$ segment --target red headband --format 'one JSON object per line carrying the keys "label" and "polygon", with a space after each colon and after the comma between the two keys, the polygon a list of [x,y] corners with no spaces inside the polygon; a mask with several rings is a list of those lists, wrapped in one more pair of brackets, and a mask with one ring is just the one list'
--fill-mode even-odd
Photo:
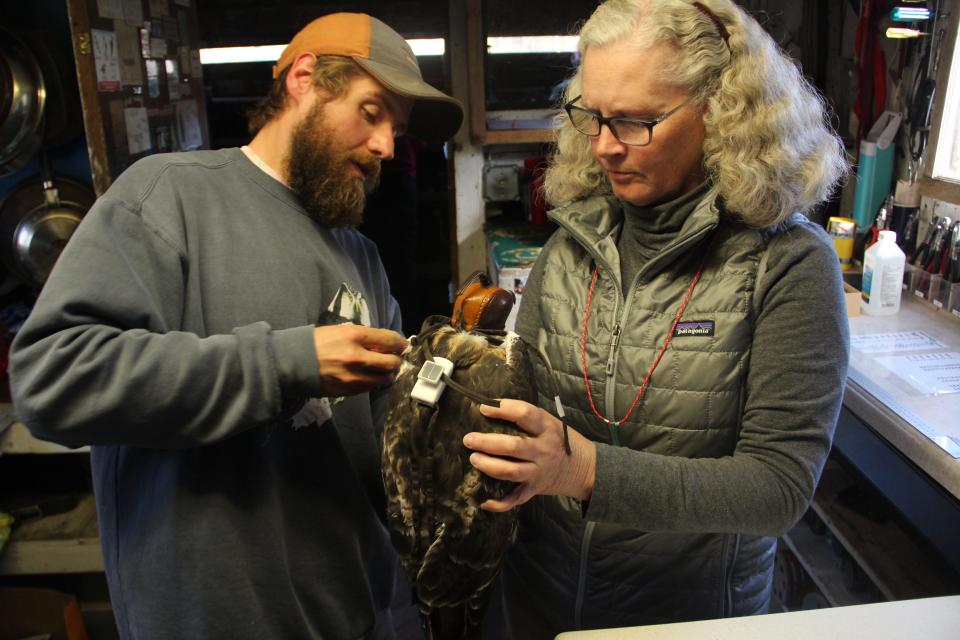
{"label": "red headband", "polygon": [[729,46],[729,33],[723,24],[715,14],[708,8],[699,2],[693,2],[693,6],[709,18],[714,24],[720,35]]}

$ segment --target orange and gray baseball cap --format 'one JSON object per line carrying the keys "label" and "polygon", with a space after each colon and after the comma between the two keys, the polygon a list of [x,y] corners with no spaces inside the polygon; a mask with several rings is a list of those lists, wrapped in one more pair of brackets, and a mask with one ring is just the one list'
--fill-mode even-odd
{"label": "orange and gray baseball cap", "polygon": [[380,20],[362,13],[334,13],[315,19],[298,32],[285,48],[273,70],[273,78],[277,77],[301,54],[306,52],[318,55],[348,56],[392,92],[414,100],[408,130],[416,136],[433,141],[443,141],[453,136],[460,127],[463,117],[463,108],[460,102],[429,85],[423,79],[414,53],[403,37]]}

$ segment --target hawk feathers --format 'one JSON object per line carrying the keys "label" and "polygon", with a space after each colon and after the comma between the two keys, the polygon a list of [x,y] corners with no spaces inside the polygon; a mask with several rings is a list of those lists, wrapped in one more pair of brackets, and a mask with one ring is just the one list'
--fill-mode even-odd
{"label": "hawk feathers", "polygon": [[477,633],[490,589],[500,569],[503,557],[516,534],[516,512],[492,513],[479,508],[487,498],[501,498],[512,490],[513,483],[494,479],[476,470],[469,462],[470,452],[461,442],[467,432],[522,433],[513,423],[487,419],[479,412],[477,402],[448,386],[434,408],[419,404],[409,396],[423,363],[432,356],[442,356],[454,362],[453,381],[489,398],[513,398],[536,402],[528,346],[514,334],[499,335],[460,331],[446,324],[421,331],[422,337],[412,337],[400,371],[392,387],[384,429],[383,470],[390,535],[424,614],[441,613],[441,619],[462,618],[459,628],[452,631],[447,623],[441,631],[426,624],[430,637],[468,638]]}

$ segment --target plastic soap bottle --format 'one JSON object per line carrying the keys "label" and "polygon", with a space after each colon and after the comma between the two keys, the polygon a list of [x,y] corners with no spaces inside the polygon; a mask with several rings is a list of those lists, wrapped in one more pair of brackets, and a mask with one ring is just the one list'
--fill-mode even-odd
{"label": "plastic soap bottle", "polygon": [[891,315],[899,311],[905,260],[905,255],[896,243],[896,231],[882,229],[879,233],[878,241],[867,249],[864,256],[861,304],[861,312],[870,315]]}

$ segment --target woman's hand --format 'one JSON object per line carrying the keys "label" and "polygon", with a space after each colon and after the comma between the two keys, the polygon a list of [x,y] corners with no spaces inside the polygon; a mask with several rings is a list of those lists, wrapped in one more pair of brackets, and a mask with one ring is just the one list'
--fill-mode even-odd
{"label": "woman's hand", "polygon": [[596,452],[594,443],[570,428],[569,437],[572,453],[569,457],[564,450],[564,433],[560,420],[541,409],[523,401],[503,399],[499,408],[481,404],[480,411],[485,417],[513,422],[527,433],[528,437],[499,434],[471,432],[464,436],[464,445],[475,452],[470,455],[471,464],[486,475],[499,479],[516,482],[520,485],[501,500],[487,500],[481,506],[488,511],[503,512],[529,501],[534,495],[561,495],[586,500],[591,496],[595,478]]}

